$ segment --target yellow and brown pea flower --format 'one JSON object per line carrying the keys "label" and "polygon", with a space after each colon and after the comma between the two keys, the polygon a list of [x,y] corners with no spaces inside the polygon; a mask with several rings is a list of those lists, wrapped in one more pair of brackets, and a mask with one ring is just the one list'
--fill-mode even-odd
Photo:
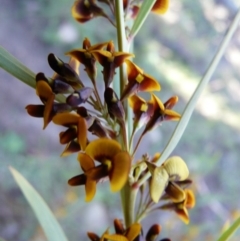
{"label": "yellow and brown pea flower", "polygon": [[159,209],[166,210],[171,210],[175,211],[179,218],[186,224],[188,224],[190,220],[189,218],[188,209],[192,209],[195,205],[195,196],[192,190],[188,189],[185,189],[184,191],[185,197],[183,201],[179,202],[171,202],[160,206]]}
{"label": "yellow and brown pea flower", "polygon": [[97,5],[95,0],[76,0],[72,8],[72,15],[78,22],[83,23],[88,21],[94,18],[101,16],[106,17],[108,18],[102,8]]}
{"label": "yellow and brown pea flower", "polygon": [[157,80],[155,79],[151,76],[147,74],[139,67],[135,64],[129,60],[128,59],[124,61],[126,62],[127,68],[128,83],[125,87],[122,94],[121,95],[121,100],[123,100],[133,94],[135,94],[141,91],[141,92],[145,92],[160,91],[161,87]]}
{"label": "yellow and brown pea flower", "polygon": [[43,118],[44,122],[43,127],[43,129],[45,129],[52,119],[55,114],[58,113],[67,111],[71,111],[72,107],[67,104],[63,103],[58,103],[54,101],[55,99],[55,94],[52,89],[47,79],[44,75],[43,73],[40,73],[36,75],[36,93],[39,97],[43,104],[41,105],[30,105],[26,106],[26,109],[29,115],[36,117]]}
{"label": "yellow and brown pea flower", "polygon": [[179,202],[179,201],[183,201],[185,198],[185,194],[180,186],[174,181],[182,181],[186,180],[189,174],[189,171],[187,166],[184,161],[180,157],[176,156],[173,156],[166,160],[161,166],[157,167],[154,163],[150,162],[147,162],[148,168],[151,173],[150,189],[150,193],[152,200],[156,203],[158,203],[164,191],[170,196],[172,200]]}
{"label": "yellow and brown pea flower", "polygon": [[[80,152],[78,156],[78,160],[82,169],[84,173],[74,177],[69,180],[69,184],[74,186],[81,185],[85,185],[86,197],[86,201],[91,201],[95,195],[96,189],[96,183],[100,180],[104,178],[109,177],[111,191],[115,192],[121,190],[125,184],[127,180],[129,173],[131,165],[131,158],[128,152],[122,150],[121,145],[116,141],[109,139],[104,138],[100,138],[89,143],[85,149],[85,152]],[[97,167],[94,161],[100,163]]]}
{"label": "yellow and brown pea flower", "polygon": [[[137,16],[138,13],[143,1],[138,1],[136,4],[136,1],[131,1],[127,0],[125,1],[124,2],[124,8],[127,15],[128,16],[133,19]],[[169,0],[156,0],[156,1],[153,6],[151,10],[153,13],[161,15],[166,13],[169,7]]]}
{"label": "yellow and brown pea flower", "polygon": [[68,55],[72,57],[81,63],[85,66],[85,70],[87,73],[93,84],[95,85],[96,73],[97,75],[96,66],[96,60],[92,54],[92,51],[99,50],[100,50],[108,44],[107,42],[95,44],[96,45],[91,45],[91,44],[88,38],[85,38],[83,42],[83,48],[81,49],[75,49],[66,53]]}
{"label": "yellow and brown pea flower", "polygon": [[[142,228],[140,224],[138,223],[133,223],[128,229],[124,228],[123,224],[120,219],[115,219],[114,222],[115,233],[110,235],[108,230],[105,231],[101,237],[100,237],[96,234],[92,232],[88,232],[87,234],[90,240],[93,241],[111,240],[114,241],[144,241],[142,240],[149,241],[155,241],[160,233],[161,231],[161,226],[157,224],[152,225],[149,229],[144,239],[143,235]],[[171,241],[170,239],[166,238],[158,241]]]}
{"label": "yellow and brown pea flower", "polygon": [[131,58],[129,57],[134,57],[134,55],[129,53],[120,52],[116,52],[114,46],[113,41],[110,41],[107,46],[106,49],[107,50],[97,50],[91,51],[92,54],[95,58],[103,67],[103,71],[102,71],[105,84],[105,88],[109,87],[113,80],[113,78],[115,74],[115,69],[122,65],[126,59]]}
{"label": "yellow and brown pea flower", "polygon": [[178,113],[170,109],[177,103],[178,99],[178,97],[176,96],[172,97],[163,104],[162,102],[156,95],[152,94],[151,93],[151,98],[150,102],[153,106],[153,110],[152,115],[147,124],[142,134],[142,135],[146,134],[146,133],[159,125],[164,121],[169,121],[167,120],[173,121],[177,121],[180,119],[181,115]]}
{"label": "yellow and brown pea flower", "polygon": [[195,197],[193,192],[189,189],[185,189],[192,181],[188,179],[189,171],[186,164],[181,158],[177,156],[173,156],[168,159],[158,168],[154,163],[150,162],[146,162],[148,168],[151,173],[150,188],[150,192],[151,198],[156,204],[160,201],[167,201],[169,202],[159,206],[158,204],[155,209],[172,210],[176,212],[182,221],[188,224],[189,220],[188,209],[195,207]]}
{"label": "yellow and brown pea flower", "polygon": [[67,103],[59,103],[55,101],[56,94],[67,94],[71,93],[76,95],[75,91],[80,95],[82,102],[85,102],[87,98],[91,95],[91,91],[85,88],[79,92],[79,89],[84,86],[79,78],[79,71],[78,73],[79,63],[71,57],[69,63],[65,63],[60,59],[51,53],[48,57],[48,61],[50,66],[55,72],[52,78],[48,78],[42,73],[38,73],[36,76],[36,93],[39,97],[43,104],[44,105],[29,105],[26,107],[28,114],[34,117],[43,117],[44,121],[43,129],[45,129],[52,119],[55,114],[65,112],[69,112],[73,110],[72,106]]}
{"label": "yellow and brown pea flower", "polygon": [[133,134],[137,128],[140,128],[148,122],[151,117],[153,113],[153,104],[151,100],[149,101],[145,101],[144,99],[137,95],[133,95],[128,98],[128,99],[129,106],[132,108],[134,116],[133,130]]}
{"label": "yellow and brown pea flower", "polygon": [[87,143],[87,130],[88,128],[86,120],[80,115],[76,113],[72,113],[66,112],[67,113],[62,113],[56,114],[53,118],[53,123],[57,125],[61,125],[69,128],[64,132],[60,132],[60,143],[63,144],[69,143],[77,138],[77,140],[79,144],[81,150],[85,150]]}

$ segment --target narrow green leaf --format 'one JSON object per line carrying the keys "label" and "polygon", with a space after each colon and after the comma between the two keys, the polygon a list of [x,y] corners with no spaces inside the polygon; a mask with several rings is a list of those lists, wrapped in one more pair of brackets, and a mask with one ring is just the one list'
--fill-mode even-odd
{"label": "narrow green leaf", "polygon": [[142,5],[139,10],[139,13],[138,13],[133,25],[130,31],[129,36],[129,40],[132,40],[136,35],[145,21],[154,4],[157,1],[155,0],[150,0],[146,1],[143,1]]}
{"label": "narrow green leaf", "polygon": [[[157,162],[158,166],[162,164],[169,156],[177,145],[185,130],[193,112],[200,96],[204,89],[207,85],[214,72],[224,53],[232,37],[238,26],[240,19],[240,7],[236,15],[229,28],[227,33],[222,42],[218,50],[206,72],[203,77],[199,83],[187,105],[185,108],[181,118],[176,127],[171,137],[166,146],[161,154],[161,156]],[[145,181],[147,179],[150,177],[150,173],[148,172],[142,179],[138,181],[138,185],[142,185]]]}
{"label": "narrow green leaf", "polygon": [[174,149],[178,143],[182,136],[187,126],[198,100],[201,95],[201,94],[207,85],[223,55],[232,37],[238,26],[240,19],[240,7],[232,23],[217,52],[207,70],[194,92],[186,107],[185,108],[181,118],[171,137],[160,158],[157,163],[162,164],[168,157]]}
{"label": "narrow green leaf", "polygon": [[10,170],[15,180],[19,186],[23,193],[33,210],[45,233],[48,240],[51,241],[67,241],[67,239],[64,233],[53,214],[43,199],[37,192],[29,183],[18,171],[11,167],[9,167]]}
{"label": "narrow green leaf", "polygon": [[219,239],[216,241],[225,241],[229,239],[240,226],[240,217],[238,217],[235,221],[227,230],[223,232]]}
{"label": "narrow green leaf", "polygon": [[[35,88],[36,83],[35,78],[35,73],[34,73],[29,69],[13,56],[6,50],[2,47],[0,45],[0,67],[18,79],[30,86],[34,88]],[[56,97],[56,100],[60,102],[65,102],[66,98],[64,95],[60,94],[59,93]]]}
{"label": "narrow green leaf", "polygon": [[13,56],[6,50],[2,47],[0,45],[0,67],[2,68],[9,73],[20,80],[32,87],[35,88],[36,81],[35,80],[35,74],[29,69],[25,66],[18,60]]}

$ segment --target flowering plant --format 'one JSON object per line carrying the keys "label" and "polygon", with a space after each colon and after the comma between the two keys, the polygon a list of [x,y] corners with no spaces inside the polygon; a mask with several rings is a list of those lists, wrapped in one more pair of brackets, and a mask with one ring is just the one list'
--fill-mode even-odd
{"label": "flowering plant", "polygon": [[[164,14],[169,8],[169,0],[130,1],[110,0],[76,0],[72,8],[72,16],[81,24],[99,17],[106,18],[115,29],[118,41],[117,48],[112,40],[106,40],[106,42],[93,44],[94,40],[85,38],[81,48],[68,51],[69,60],[67,64],[51,52],[48,56],[48,62],[54,73],[50,78],[43,73],[33,74],[24,68],[4,50],[1,50],[0,66],[24,82],[35,88],[41,104],[30,104],[26,107],[27,113],[31,116],[43,119],[43,129],[47,128],[50,122],[67,128],[58,134],[60,144],[66,145],[61,155],[66,156],[76,153],[80,168],[79,175],[69,178],[68,184],[72,186],[85,186],[85,201],[89,202],[93,200],[100,182],[108,181],[112,192],[120,192],[123,217],[117,217],[114,221],[114,233],[107,229],[103,234],[87,233],[90,240],[95,241],[101,240],[126,241],[140,240],[144,239],[148,241],[156,240],[161,230],[165,228],[164,223],[160,225],[152,223],[148,231],[144,233],[142,228],[141,221],[153,212],[174,211],[183,223],[189,224],[189,210],[195,206],[195,197],[190,185],[192,181],[189,177],[189,170],[183,159],[179,156],[171,156],[172,151],[183,133],[199,96],[214,70],[231,36],[236,28],[240,13],[237,15],[219,51],[182,114],[172,110],[178,101],[178,97],[174,95],[164,102],[156,95],[162,89],[158,79],[145,72],[142,68],[134,63],[134,54],[130,52],[130,47],[145,19],[151,11],[156,14]],[[146,150],[140,150],[139,146],[143,139],[147,137],[150,131],[160,126],[164,128],[164,121],[177,121],[178,124],[166,148],[157,153],[150,153]],[[14,169],[10,169],[35,211],[44,229],[49,240],[67,240],[61,230],[53,235],[48,226],[43,224],[43,215],[37,211],[37,205],[44,205],[39,201],[35,202],[29,194],[30,189],[33,195],[37,195]],[[83,81],[79,68],[80,64],[84,66],[88,79]],[[221,236],[220,240],[226,240],[232,232],[231,228]],[[97,79],[97,71],[98,67],[102,68],[102,76]],[[142,91],[148,93],[148,100],[141,96]],[[58,223],[52,221],[55,228],[59,229]],[[236,228],[239,223],[238,219],[234,224]],[[170,240],[171,236],[160,240]],[[110,15],[105,9],[110,8]],[[118,79],[116,73],[119,69]]]}

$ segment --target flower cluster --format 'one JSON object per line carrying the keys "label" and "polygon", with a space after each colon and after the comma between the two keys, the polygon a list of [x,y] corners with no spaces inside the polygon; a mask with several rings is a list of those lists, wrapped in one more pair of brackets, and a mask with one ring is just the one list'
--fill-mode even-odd
{"label": "flower cluster", "polygon": [[[114,225],[115,233],[110,235],[108,230],[105,231],[101,237],[94,233],[90,232],[86,233],[91,241],[109,240],[116,241],[143,241],[141,240],[150,241],[155,241],[161,231],[161,226],[157,224],[152,225],[149,229],[145,237],[143,236],[142,229],[141,225],[138,223],[133,223],[130,227],[126,229],[122,223],[121,220],[115,219],[114,221]],[[162,239],[158,241],[171,241],[170,239],[166,238]]]}
{"label": "flower cluster", "polygon": [[[114,25],[116,25],[115,24],[112,19],[112,18],[115,14],[115,1],[109,0],[76,0],[72,8],[72,15],[78,22],[83,23],[84,23],[97,17],[103,17],[107,19]],[[143,0],[138,1],[128,0],[123,0],[123,6],[125,11],[126,19],[129,18],[134,19],[137,15],[143,1]],[[155,4],[153,6],[151,11],[154,13],[159,14],[164,14],[167,10],[169,6],[169,0],[156,0]],[[113,16],[109,15],[105,9],[98,4],[102,2],[106,4],[107,4]]]}
{"label": "flower cluster", "polygon": [[[191,183],[188,167],[179,156],[170,157],[160,167],[156,163],[160,156],[157,152],[152,158],[145,149],[140,160],[135,160],[135,154],[144,136],[165,121],[178,121],[182,116],[172,109],[178,101],[178,96],[173,96],[163,103],[153,92],[160,91],[161,87],[157,79],[145,72],[131,60],[135,56],[129,52],[116,51],[113,41],[98,43],[93,45],[86,37],[83,42],[82,48],[71,50],[65,54],[71,59],[66,63],[51,53],[48,57],[48,62],[54,73],[52,77],[47,77],[42,73],[36,74],[36,93],[43,104],[37,105],[29,105],[25,108],[30,116],[43,118],[43,128],[45,129],[50,122],[65,127],[65,131],[60,132],[59,139],[61,144],[66,145],[61,155],[65,156],[78,152],[78,161],[82,172],[78,175],[71,178],[68,182],[71,186],[84,186],[86,194],[85,201],[89,202],[95,197],[98,181],[109,180],[111,192],[117,192],[125,188],[130,192],[138,192],[139,196],[138,207],[134,213],[134,220],[125,228],[118,219],[114,223],[116,234],[111,234],[107,231],[100,237],[93,233],[88,233],[90,240],[142,240],[140,221],[152,211],[161,210],[173,210],[185,223],[189,222],[188,210],[194,206],[195,200],[193,192],[187,188]],[[97,4],[95,0],[77,0],[72,8],[73,16],[78,21],[82,23],[98,16],[110,18]],[[119,96],[112,87],[115,80],[116,69],[125,65],[126,69],[126,82]],[[168,0],[156,1],[152,11],[160,13],[164,13],[168,6]],[[160,232],[160,226],[153,224],[146,236],[146,240],[153,240]],[[124,1],[124,8],[126,13],[135,8],[135,14],[139,6],[130,1]],[[82,81],[79,71],[79,65],[83,65],[90,81]],[[133,114],[132,126],[128,130],[127,103]],[[98,65],[102,66],[102,83],[97,76],[97,69]],[[140,96],[141,92],[148,92],[150,99],[146,100]],[[108,4],[112,10],[115,1],[98,1]],[[142,132],[138,138],[136,134],[142,127]],[[145,178],[150,173],[151,179]]]}

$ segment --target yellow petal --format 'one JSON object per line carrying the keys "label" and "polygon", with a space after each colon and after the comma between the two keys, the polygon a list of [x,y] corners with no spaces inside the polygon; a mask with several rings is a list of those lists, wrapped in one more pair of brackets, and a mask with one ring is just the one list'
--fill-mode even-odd
{"label": "yellow petal", "polygon": [[64,112],[66,113],[59,113],[54,116],[52,121],[57,125],[60,125],[67,126],[67,127],[71,125],[77,125],[78,123],[79,118],[80,116],[76,114],[72,113]]}
{"label": "yellow petal", "polygon": [[163,111],[164,110],[165,110],[164,104],[162,102],[156,95],[152,94],[151,95],[151,101],[150,102],[154,104],[155,108],[154,109],[158,107],[159,109]]}
{"label": "yellow petal", "polygon": [[140,236],[141,229],[141,225],[139,223],[135,223],[131,225],[128,229],[126,233],[126,236],[128,241],[133,241],[139,234]]}
{"label": "yellow petal", "polygon": [[131,165],[131,158],[128,152],[120,152],[114,156],[112,162],[112,167],[109,175],[110,181],[111,191],[115,192],[121,190],[122,188],[125,184],[128,178],[129,173]]}
{"label": "yellow petal", "polygon": [[165,109],[164,114],[164,116],[165,114],[164,119],[174,121],[178,121],[181,117],[181,115],[175,111],[167,109]]}
{"label": "yellow petal", "polygon": [[167,185],[169,180],[169,176],[166,170],[161,166],[155,168],[152,174],[152,177],[150,183],[150,193],[152,200],[156,203],[158,203]]}
{"label": "yellow petal", "polygon": [[186,194],[185,206],[190,209],[191,208],[193,208],[194,207],[196,202],[195,197],[195,196],[192,190],[191,190],[188,189],[184,190]]}
{"label": "yellow petal", "polygon": [[146,104],[146,101],[142,98],[137,95],[133,95],[129,97],[128,100],[129,105],[134,111],[139,110],[142,104]]}
{"label": "yellow petal", "polygon": [[181,157],[177,156],[173,156],[166,160],[163,164],[163,166],[167,172],[169,176],[170,180],[175,180],[180,181],[184,180],[189,176],[189,172],[188,168],[186,164]]}
{"label": "yellow petal", "polygon": [[109,159],[111,160],[117,153],[121,151],[121,145],[116,141],[110,139],[104,138],[100,138],[89,143],[85,150],[86,153],[93,159],[101,162],[102,161]]}
{"label": "yellow petal", "polygon": [[103,236],[103,240],[116,241],[128,241],[128,240],[125,236],[118,234],[104,234]]}
{"label": "yellow petal", "polygon": [[48,99],[45,105],[44,112],[44,124],[43,129],[45,129],[50,122],[52,118],[52,110],[55,97],[54,93],[53,95],[52,93],[51,95]]}
{"label": "yellow petal", "polygon": [[81,167],[83,170],[85,172],[92,168],[96,167],[95,166],[94,162],[91,157],[84,153],[81,153],[81,151],[78,155],[78,160],[81,166]]}
{"label": "yellow petal", "polygon": [[151,162],[155,163],[156,162],[157,162],[161,155],[161,153],[155,153],[155,154],[151,160]]}
{"label": "yellow petal", "polygon": [[169,0],[157,0],[153,6],[152,10],[150,10],[154,13],[158,14],[162,14],[166,13],[169,7]]}
{"label": "yellow petal", "polygon": [[175,211],[180,219],[186,224],[190,223],[189,222],[189,217],[187,209],[184,207],[181,209],[176,209]]}
{"label": "yellow petal", "polygon": [[47,100],[53,93],[51,88],[47,82],[42,80],[38,81],[37,80],[36,87],[36,94],[41,98],[45,100]]}
{"label": "yellow petal", "polygon": [[87,178],[85,186],[86,195],[85,200],[86,202],[90,202],[94,197],[96,192],[96,181],[94,181],[89,178]]}
{"label": "yellow petal", "polygon": [[87,143],[87,124],[85,120],[85,119],[80,116],[79,115],[78,122],[78,141],[81,148],[81,150],[83,150],[84,151],[86,147]]}

